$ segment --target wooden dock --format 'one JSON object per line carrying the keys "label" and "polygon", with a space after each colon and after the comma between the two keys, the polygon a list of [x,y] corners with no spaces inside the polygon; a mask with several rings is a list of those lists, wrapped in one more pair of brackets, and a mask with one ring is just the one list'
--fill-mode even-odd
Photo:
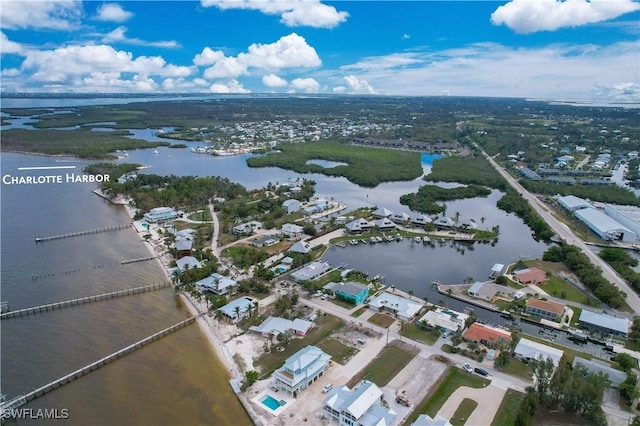
{"label": "wooden dock", "polygon": [[118,225],[90,230],[58,235],[39,237],[35,237],[35,242],[39,243],[59,239],[68,238],[92,234],[107,232],[124,229],[128,228],[132,226],[131,224],[122,224]]}
{"label": "wooden dock", "polygon": [[169,281],[145,286],[122,290],[96,295],[43,305],[11,311],[3,312],[0,316],[0,320],[31,315],[82,304],[112,299],[119,297],[143,293],[165,288],[171,286]]}
{"label": "wooden dock", "polygon": [[122,349],[75,371],[30,392],[16,397],[1,404],[1,409],[2,413],[11,411],[25,404],[34,399],[46,394],[111,362],[165,336],[189,325],[196,321],[197,316],[186,319]]}

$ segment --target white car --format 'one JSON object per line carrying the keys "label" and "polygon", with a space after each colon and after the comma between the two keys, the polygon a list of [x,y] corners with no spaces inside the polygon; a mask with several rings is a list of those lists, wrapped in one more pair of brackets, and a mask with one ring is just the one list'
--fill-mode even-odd
{"label": "white car", "polygon": [[473,370],[469,364],[468,363],[464,363],[463,366],[463,368],[465,371],[470,373],[474,371]]}
{"label": "white car", "polygon": [[328,294],[324,294],[321,296],[321,300],[325,300],[328,299]]}
{"label": "white car", "polygon": [[324,393],[328,393],[332,388],[334,386],[330,383],[323,385],[322,392]]}

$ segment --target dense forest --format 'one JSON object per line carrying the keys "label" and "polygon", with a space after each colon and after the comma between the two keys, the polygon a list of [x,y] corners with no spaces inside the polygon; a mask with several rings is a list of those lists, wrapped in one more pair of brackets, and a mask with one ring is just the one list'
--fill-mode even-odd
{"label": "dense forest", "polygon": [[408,206],[412,210],[429,214],[436,214],[445,212],[445,206],[436,202],[439,202],[460,199],[480,197],[487,197],[492,191],[484,186],[472,185],[455,188],[444,188],[434,185],[424,185],[415,193],[405,194],[400,197],[400,204]]}

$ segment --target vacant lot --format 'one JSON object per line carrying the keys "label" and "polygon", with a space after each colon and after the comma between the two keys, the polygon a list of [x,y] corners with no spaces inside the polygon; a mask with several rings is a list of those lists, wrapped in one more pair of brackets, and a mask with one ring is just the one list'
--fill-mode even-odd
{"label": "vacant lot", "polygon": [[403,344],[396,340],[382,350],[378,356],[352,378],[347,384],[351,389],[362,380],[367,380],[371,381],[380,387],[387,385],[391,379],[409,363],[418,352],[416,349]]}

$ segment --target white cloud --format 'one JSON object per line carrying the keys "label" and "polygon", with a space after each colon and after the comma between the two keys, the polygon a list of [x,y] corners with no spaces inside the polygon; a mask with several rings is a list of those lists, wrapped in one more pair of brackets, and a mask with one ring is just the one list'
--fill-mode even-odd
{"label": "white cloud", "polygon": [[405,33],[406,34],[403,34],[401,38],[403,39],[401,40],[405,40],[410,39],[411,36],[410,35]]}
{"label": "white cloud", "polygon": [[246,52],[242,52],[237,57],[226,56],[221,52],[205,48],[202,53],[194,57],[194,63],[199,64],[214,63],[204,71],[204,77],[209,79],[218,78],[236,78],[240,76],[249,74],[251,68],[272,71],[294,68],[310,68],[319,66],[321,61],[313,47],[309,46],[304,38],[296,34],[292,33],[270,44],[251,44]]}
{"label": "white cloud", "polygon": [[7,29],[37,29],[68,30],[77,27],[82,13],[82,5],[81,1],[73,0],[52,0],[48,1],[2,1],[0,8],[0,27]]}
{"label": "white cloud", "polygon": [[291,89],[295,91],[302,91],[306,93],[316,93],[319,91],[320,87],[319,83],[315,79],[311,78],[295,78],[290,84]]}
{"label": "white cloud", "polygon": [[366,80],[362,79],[362,80],[353,75],[349,75],[343,78],[348,88],[348,93],[353,94],[374,94],[377,92],[373,88]]}
{"label": "white cloud", "polygon": [[349,15],[347,12],[338,12],[335,7],[323,4],[318,0],[209,0],[201,0],[202,7],[208,7],[215,6],[222,10],[229,9],[240,9],[257,10],[265,14],[281,16],[281,22],[288,26],[309,26],[319,28],[332,28],[345,21]]}
{"label": "white cloud", "polygon": [[572,27],[609,20],[633,11],[640,10],[640,3],[630,0],[513,0],[508,3],[497,8],[491,16],[491,22],[495,25],[505,25],[518,33],[530,33],[540,31],[552,31],[565,27]]}
{"label": "white cloud", "polygon": [[338,94],[343,94],[347,93],[347,88],[344,86],[337,86],[332,89],[332,92]]}
{"label": "white cloud", "polygon": [[616,100],[630,102],[640,102],[640,84],[631,82],[613,84],[612,86],[604,86],[597,84],[593,86],[592,90],[593,98],[595,99]]}
{"label": "white cloud", "polygon": [[7,36],[2,32],[0,30],[0,55],[9,54],[23,54],[24,49],[22,45],[18,43],[9,40]]}
{"label": "white cloud", "polygon": [[494,96],[561,99],[591,99],[594,95],[594,87],[600,87],[599,96],[608,96],[612,99],[623,96],[633,96],[633,88],[626,87],[625,82],[638,82],[638,51],[636,42],[620,42],[610,46],[584,45],[553,45],[537,48],[514,48],[493,43],[480,43],[465,47],[434,52],[429,51],[413,52],[399,56],[407,60],[389,61],[387,56],[381,56],[379,61],[386,64],[397,63],[396,67],[365,66],[375,63],[377,58],[373,57],[324,75],[326,79],[334,81],[337,86],[345,86],[343,69],[358,69],[358,79],[365,80],[381,94],[407,95],[440,95],[446,90],[459,96]]}
{"label": "white cloud", "polygon": [[103,43],[118,43],[152,47],[165,48],[176,48],[181,47],[179,43],[175,41],[155,41],[157,42],[146,41],[136,38],[130,38],[126,36],[127,28],[122,25],[114,30],[103,37],[102,40]]}
{"label": "white cloud", "polygon": [[395,53],[393,54],[385,55],[381,56],[367,57],[354,64],[346,65],[340,68],[347,70],[354,69],[374,70],[375,69],[393,69],[399,67],[407,66],[419,63],[421,62],[416,53]]}
{"label": "white cloud", "polygon": [[213,93],[250,93],[251,91],[244,88],[236,79],[230,79],[226,84],[216,83],[212,84],[209,89]]}
{"label": "white cloud", "polygon": [[198,66],[204,66],[211,65],[225,57],[224,53],[221,51],[215,51],[208,47],[205,47],[202,52],[194,57],[193,63]]}
{"label": "white cloud", "polygon": [[133,15],[133,13],[124,10],[119,4],[115,3],[106,3],[99,6],[97,10],[97,14],[94,19],[101,21],[116,22],[124,22],[130,19]]}
{"label": "white cloud", "polygon": [[265,86],[270,87],[285,87],[288,83],[286,80],[274,74],[270,74],[262,77],[262,82]]}

